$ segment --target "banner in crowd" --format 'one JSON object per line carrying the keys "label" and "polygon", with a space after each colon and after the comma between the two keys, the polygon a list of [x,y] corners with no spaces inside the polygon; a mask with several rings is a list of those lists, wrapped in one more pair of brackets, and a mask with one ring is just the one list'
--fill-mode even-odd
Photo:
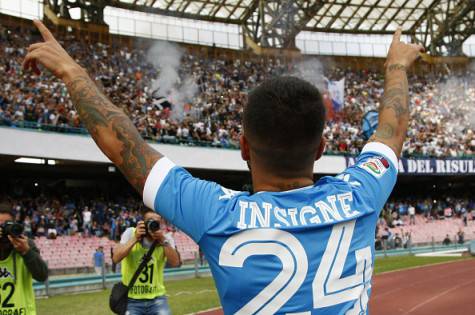
{"label": "banner in crowd", "polygon": [[325,78],[325,80],[327,84],[327,89],[332,100],[333,106],[334,111],[337,112],[341,110],[343,108],[344,104],[344,94],[345,80],[344,78],[338,81],[335,81],[329,80]]}
{"label": "banner in crowd", "polygon": [[[399,173],[406,175],[475,175],[475,159],[445,159],[429,158],[413,159],[401,158],[399,161]],[[354,165],[356,161],[356,157],[346,157],[346,163],[347,167]]]}

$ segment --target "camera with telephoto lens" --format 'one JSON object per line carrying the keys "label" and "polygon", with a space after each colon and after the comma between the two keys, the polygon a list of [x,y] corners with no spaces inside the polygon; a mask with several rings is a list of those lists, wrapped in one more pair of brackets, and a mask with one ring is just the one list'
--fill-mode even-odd
{"label": "camera with telephoto lens", "polygon": [[145,229],[147,234],[150,234],[155,232],[159,230],[160,228],[160,222],[152,219],[148,219],[150,220],[145,221]]}
{"label": "camera with telephoto lens", "polygon": [[0,229],[2,230],[2,238],[4,239],[8,239],[7,236],[10,235],[13,237],[19,237],[23,234],[24,229],[23,225],[19,223],[11,221],[7,221],[0,225]]}

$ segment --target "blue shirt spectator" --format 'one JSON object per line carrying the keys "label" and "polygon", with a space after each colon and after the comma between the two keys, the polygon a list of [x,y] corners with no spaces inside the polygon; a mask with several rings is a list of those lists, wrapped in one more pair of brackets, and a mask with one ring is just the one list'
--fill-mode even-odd
{"label": "blue shirt spectator", "polygon": [[96,274],[101,275],[102,275],[102,269],[104,265],[104,257],[103,246],[99,246],[93,256],[94,263],[94,267]]}

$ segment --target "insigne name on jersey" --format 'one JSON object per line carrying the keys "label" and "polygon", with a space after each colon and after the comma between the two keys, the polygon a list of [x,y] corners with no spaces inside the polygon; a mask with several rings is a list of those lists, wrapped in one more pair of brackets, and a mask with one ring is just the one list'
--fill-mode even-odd
{"label": "insigne name on jersey", "polygon": [[371,158],[364,162],[360,164],[357,166],[365,170],[370,174],[377,178],[379,178],[383,176],[386,172],[389,167],[389,164],[385,158],[382,157],[378,158]]}
{"label": "insigne name on jersey", "polygon": [[236,225],[240,229],[254,228],[285,227],[294,227],[312,225],[318,225],[345,221],[349,219],[353,219],[361,214],[358,210],[352,208],[353,194],[349,192],[339,194],[329,195],[324,199],[316,201],[312,204],[308,204],[298,208],[281,208],[268,202],[239,201],[240,211],[240,218]]}

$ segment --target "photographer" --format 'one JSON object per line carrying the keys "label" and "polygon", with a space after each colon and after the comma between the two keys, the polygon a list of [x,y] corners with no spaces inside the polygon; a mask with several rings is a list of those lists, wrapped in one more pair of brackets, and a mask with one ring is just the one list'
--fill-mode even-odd
{"label": "photographer", "polygon": [[163,280],[163,272],[165,264],[170,267],[177,267],[181,265],[180,257],[175,247],[174,240],[170,237],[166,237],[160,230],[160,223],[161,217],[152,210],[147,209],[144,214],[144,221],[139,221],[136,228],[129,228],[122,233],[120,244],[113,250],[113,262],[117,264],[122,261],[121,267],[122,277],[122,282],[127,286],[140,263],[142,258],[148,251],[154,241],[158,243],[148,264],[141,273],[133,287],[131,287],[128,293],[128,298],[127,315],[164,315],[171,314],[165,293],[166,293]]}
{"label": "photographer", "polygon": [[35,296],[33,288],[32,279],[43,282],[48,278],[48,271],[47,266],[40,256],[39,251],[32,240],[23,235],[23,225],[14,222],[14,214],[9,210],[0,208],[0,294],[1,298],[0,313],[17,314],[36,314],[35,300]]}

